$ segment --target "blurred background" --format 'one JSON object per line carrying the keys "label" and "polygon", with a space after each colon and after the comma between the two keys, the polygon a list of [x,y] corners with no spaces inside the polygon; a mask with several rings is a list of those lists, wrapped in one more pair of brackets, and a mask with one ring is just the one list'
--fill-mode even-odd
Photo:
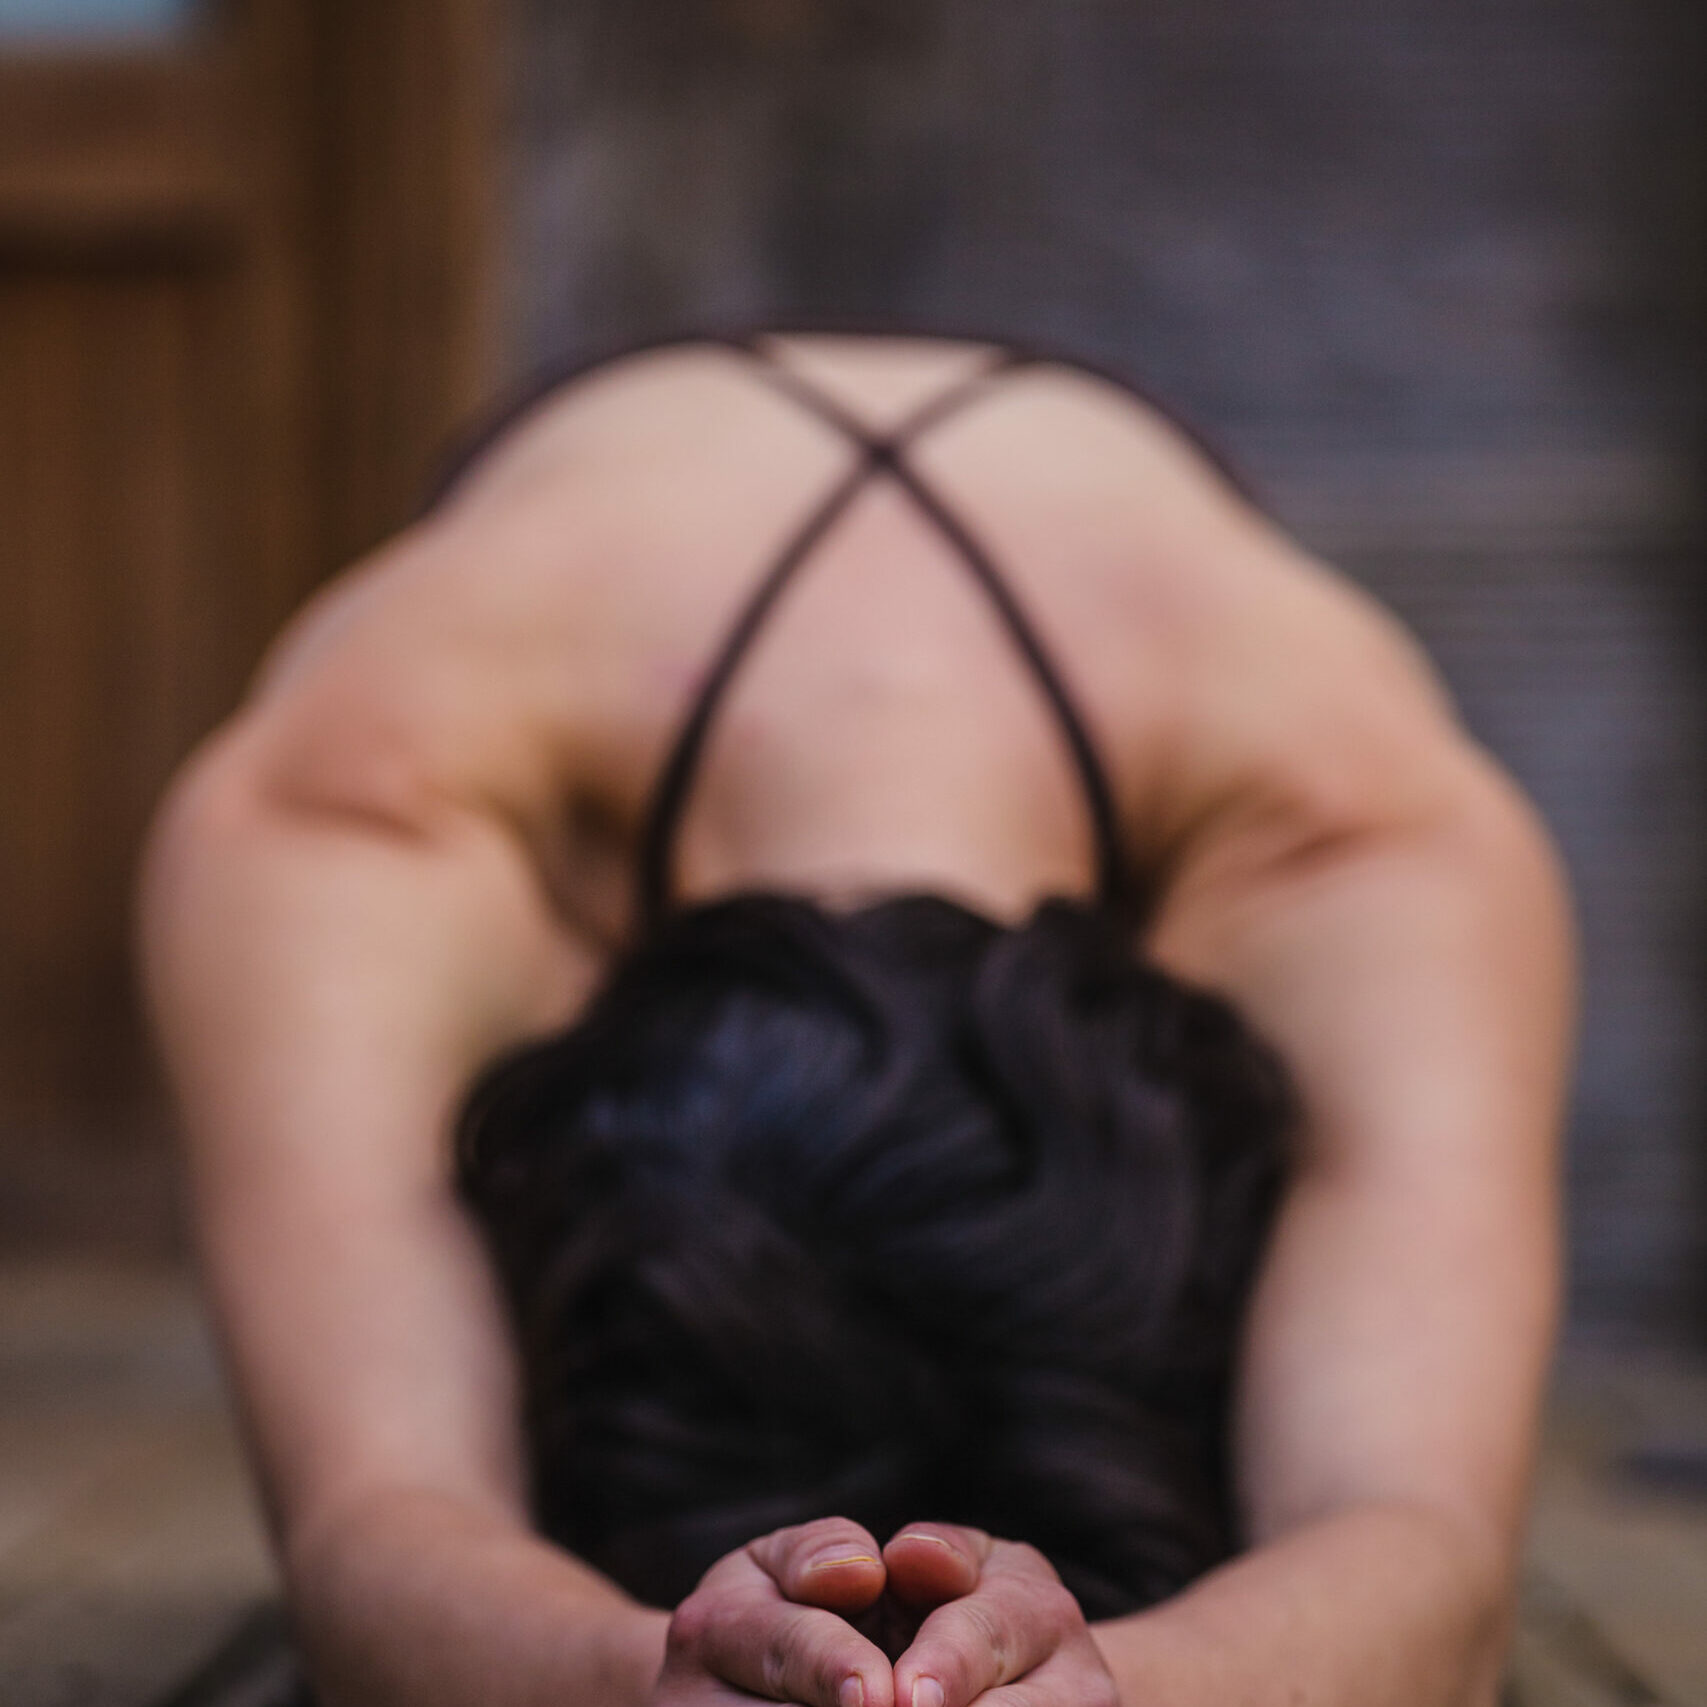
{"label": "blurred background", "polygon": [[407,518],[454,435],[509,385],[567,355],[704,324],[845,322],[1044,339],[1142,378],[1222,444],[1296,533],[1398,609],[1436,657],[1472,726],[1537,797],[1563,845],[1579,894],[1587,972],[1582,1067],[1570,1132],[1573,1345],[1690,1356],[1707,1342],[1707,634],[1707,8],[1698,0],[225,0],[0,0],[0,1257],[41,1283],[0,1311],[27,1363],[108,1299],[107,1347],[150,1345],[148,1371],[189,1367],[133,1313],[152,1279],[105,1292],[91,1274],[156,1275],[184,1252],[165,1115],[136,1015],[127,942],[130,872],[150,804],[177,758],[233,704],[268,635],[316,582]]}
{"label": "blurred background", "polygon": [[1140,376],[1221,442],[1298,533],[1398,607],[1437,657],[1475,728],[1536,794],[1564,843],[1581,901],[1590,982],[1572,1141],[1575,1324],[1583,1333],[1688,1340],[1707,1332],[1707,679],[1700,583],[1707,375],[1707,11],[1695,0],[473,0],[0,0],[0,1241],[108,1240],[163,1251],[177,1240],[160,1111],[136,1024],[127,949],[127,888],[140,825],[171,764],[234,700],[268,633],[315,582],[408,516],[447,440],[510,382],[567,354],[710,322],[838,320],[1040,337]]}

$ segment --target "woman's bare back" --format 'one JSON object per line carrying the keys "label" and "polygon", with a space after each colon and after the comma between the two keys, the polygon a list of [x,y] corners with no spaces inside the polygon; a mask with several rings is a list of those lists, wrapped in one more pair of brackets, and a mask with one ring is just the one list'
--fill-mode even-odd
{"label": "woman's bare back", "polygon": [[[566,914],[607,945],[625,935],[636,837],[667,747],[729,623],[789,534],[844,473],[855,453],[843,436],[767,385],[736,351],[687,345],[619,362],[541,404],[506,434],[431,517],[312,606],[272,662],[269,692],[291,704],[320,787],[330,761],[365,795],[375,768],[425,769],[417,783],[497,800],[528,836]],[[1127,847],[1162,884],[1180,879],[1213,822],[1216,860],[1228,859],[1227,836],[1303,837],[1413,809],[1428,770],[1394,771],[1391,738],[1439,746],[1447,723],[1425,667],[1390,619],[1272,528],[1166,418],[1105,381],[1056,365],[1010,370],[911,447],[909,458],[988,546],[1056,660],[1111,771]],[[832,529],[772,615],[719,714],[684,832],[678,883],[688,896],[759,885],[839,897],[932,888],[1012,918],[1044,894],[1083,892],[1091,869],[1090,827],[1056,721],[965,565],[897,484],[878,476]],[[879,432],[976,370],[989,353],[975,346],[795,337],[772,352]]]}

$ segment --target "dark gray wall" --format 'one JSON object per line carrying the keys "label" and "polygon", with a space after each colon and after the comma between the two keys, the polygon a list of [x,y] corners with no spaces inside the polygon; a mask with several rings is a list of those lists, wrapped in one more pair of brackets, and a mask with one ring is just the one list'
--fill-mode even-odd
{"label": "dark gray wall", "polygon": [[1707,322],[1707,9],[1690,0],[657,0],[529,0],[517,68],[512,321],[518,367],[579,347],[734,315],[786,321],[839,315],[1050,336],[1144,376],[1230,448],[1296,529],[1401,610],[1437,656],[1473,725],[1537,795],[1562,840],[1579,888],[1589,979],[1583,1066],[1572,1131],[1574,1308],[1580,1331],[1676,1337],[1699,1331],[1707,1288],[1707,1087],[1697,1065],[1706,1005],[1703,629],[1698,587]]}

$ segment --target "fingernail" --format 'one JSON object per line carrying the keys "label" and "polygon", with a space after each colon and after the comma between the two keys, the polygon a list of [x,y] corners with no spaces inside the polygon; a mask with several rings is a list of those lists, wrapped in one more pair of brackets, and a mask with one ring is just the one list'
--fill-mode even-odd
{"label": "fingernail", "polygon": [[915,1681],[912,1696],[912,1707],[943,1707],[944,1691],[939,1681],[930,1677],[921,1677]]}
{"label": "fingernail", "polygon": [[[934,1544],[958,1554],[959,1550],[950,1542],[941,1536],[920,1532],[903,1532],[894,1539],[899,1540],[917,1541]],[[940,1707],[940,1703],[931,1703],[929,1707]],[[926,1704],[921,1703],[918,1707],[928,1707]]]}
{"label": "fingernail", "polygon": [[862,1563],[878,1563],[874,1555],[861,1553],[828,1557],[815,1560],[806,1568],[813,1571]]}
{"label": "fingernail", "polygon": [[857,1673],[848,1677],[841,1686],[838,1697],[839,1707],[864,1707],[865,1695],[863,1680]]}

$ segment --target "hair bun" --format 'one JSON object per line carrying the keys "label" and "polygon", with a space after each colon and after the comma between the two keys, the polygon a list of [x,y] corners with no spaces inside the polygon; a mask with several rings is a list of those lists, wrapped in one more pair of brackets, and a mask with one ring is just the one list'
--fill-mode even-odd
{"label": "hair bun", "polygon": [[579,1025],[496,1066],[474,1089],[460,1126],[461,1189],[484,1224],[519,1333],[540,1526],[645,1600],[673,1606],[717,1557],[770,1528],[833,1513],[861,1520],[881,1536],[922,1517],[964,1521],[1039,1545],[1095,1617],[1160,1599],[1227,1554],[1233,1542],[1225,1456],[1230,1369],[1246,1295],[1277,1195],[1289,1101],[1281,1069],[1226,1005],[1132,958],[1094,909],[1053,901],[1015,930],[934,897],[906,897],[842,916],[780,896],[748,895],[683,913],[620,966]]}

